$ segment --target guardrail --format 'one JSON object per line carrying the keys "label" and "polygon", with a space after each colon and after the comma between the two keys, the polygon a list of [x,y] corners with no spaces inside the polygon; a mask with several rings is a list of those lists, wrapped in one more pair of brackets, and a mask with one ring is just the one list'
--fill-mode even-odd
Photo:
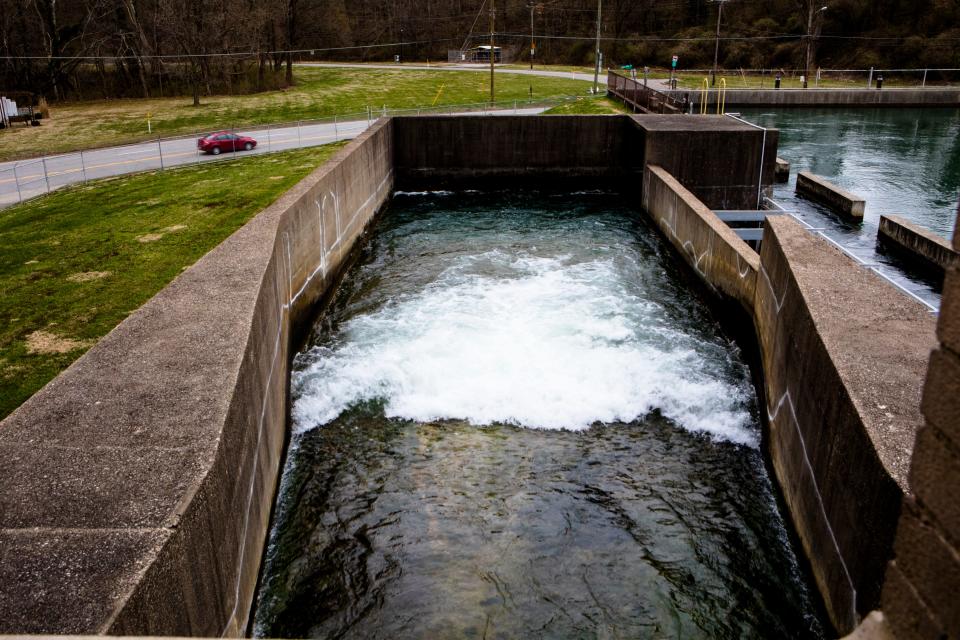
{"label": "guardrail", "polygon": [[688,103],[651,88],[645,83],[609,69],[607,75],[608,90],[609,94],[623,100],[625,104],[636,112],[665,114],[686,113]]}
{"label": "guardrail", "polygon": [[[280,123],[241,125],[224,124],[206,131],[121,145],[91,149],[0,164],[0,208],[19,203],[65,186],[90,180],[147,171],[163,170],[193,164],[230,161],[251,155],[310,147],[353,138],[364,130],[379,117],[429,114],[496,113],[503,114],[525,109],[557,106],[576,100],[579,95],[556,98],[442,105],[434,107],[390,108],[368,108],[364,111],[337,115],[326,118]],[[258,146],[251,151],[206,155],[197,147],[196,140],[209,132],[218,130],[256,135]]]}

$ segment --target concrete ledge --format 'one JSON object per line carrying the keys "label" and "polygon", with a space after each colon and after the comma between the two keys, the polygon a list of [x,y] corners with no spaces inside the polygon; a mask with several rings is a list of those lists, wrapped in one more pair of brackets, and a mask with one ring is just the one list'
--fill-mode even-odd
{"label": "concrete ledge", "polygon": [[789,181],[790,169],[790,163],[782,158],[776,157],[775,181],[779,183],[785,183]]}
{"label": "concrete ledge", "polygon": [[878,239],[887,245],[893,247],[906,256],[925,267],[943,274],[950,267],[960,265],[960,254],[953,248],[949,242],[928,230],[916,225],[901,217],[892,215],[888,216],[884,215],[880,219]]}
{"label": "concrete ledge", "polygon": [[392,122],[381,121],[190,268],[106,336],[86,354],[0,424],[0,632],[210,636],[243,636],[253,596],[285,439],[289,353],[293,325],[326,289],[352,246],[392,189]]}
{"label": "concrete ledge", "polygon": [[[960,107],[960,88],[885,88],[881,90],[871,89],[743,89],[731,88],[726,91],[725,100],[727,107],[773,106],[780,108],[827,107],[867,108],[888,107]],[[679,100],[687,93],[695,104],[695,110],[699,105],[700,95],[698,90],[679,90],[666,92]],[[717,91],[712,90],[707,99],[709,105],[716,105]]]}
{"label": "concrete ledge", "polygon": [[857,196],[842,189],[822,178],[808,172],[799,172],[797,175],[796,192],[820,203],[850,219],[858,221],[864,217],[865,201]]}

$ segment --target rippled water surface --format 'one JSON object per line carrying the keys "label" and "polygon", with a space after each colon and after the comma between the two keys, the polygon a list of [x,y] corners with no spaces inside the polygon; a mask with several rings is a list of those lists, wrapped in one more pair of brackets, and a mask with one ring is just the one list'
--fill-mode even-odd
{"label": "rippled water surface", "polygon": [[[897,258],[876,252],[876,239],[880,215],[885,214],[899,215],[948,239],[952,238],[960,199],[960,109],[797,109],[775,110],[748,109],[743,111],[743,117],[751,122],[780,129],[779,156],[791,162],[791,177],[789,183],[775,187],[776,199],[815,227],[826,229],[828,234],[862,258],[886,266],[885,272],[927,300],[939,305],[938,284],[928,279],[911,274]],[[813,172],[864,198],[867,204],[862,225],[845,222],[821,206],[794,195],[797,171]]]}
{"label": "rippled water surface", "polygon": [[264,637],[433,638],[791,638],[822,637],[820,618],[787,536],[759,450],[760,431],[750,374],[736,346],[720,329],[654,233],[615,197],[607,194],[477,193],[399,195],[381,219],[370,242],[295,362],[291,440],[255,618],[255,633]]}

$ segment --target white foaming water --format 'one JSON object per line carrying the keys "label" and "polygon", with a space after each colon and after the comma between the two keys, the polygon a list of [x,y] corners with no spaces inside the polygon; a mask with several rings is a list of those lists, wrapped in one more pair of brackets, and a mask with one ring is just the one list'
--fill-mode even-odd
{"label": "white foaming water", "polygon": [[646,299],[613,256],[579,262],[568,256],[551,257],[517,256],[495,250],[454,259],[435,281],[417,293],[391,300],[375,311],[353,317],[340,326],[335,342],[301,353],[294,376],[294,431],[299,433],[330,422],[353,403],[377,399],[384,400],[386,416],[420,421],[463,419],[477,425],[505,423],[533,428],[581,430],[597,422],[631,421],[657,409],[684,428],[738,444],[757,446],[757,430],[749,411],[751,392],[745,375],[730,375],[728,346],[706,341],[677,325],[658,302]]}

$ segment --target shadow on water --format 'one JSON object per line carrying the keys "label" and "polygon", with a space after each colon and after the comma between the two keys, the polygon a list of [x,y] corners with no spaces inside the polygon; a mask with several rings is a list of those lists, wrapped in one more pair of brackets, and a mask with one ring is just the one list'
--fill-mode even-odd
{"label": "shadow on water", "polygon": [[[294,426],[255,615],[255,634],[262,637],[383,638],[452,637],[503,638],[821,638],[824,627],[782,521],[760,449],[757,410],[747,368],[702,301],[685,291],[685,277],[653,232],[620,199],[604,194],[465,194],[397,199],[383,218],[296,362],[293,380]],[[502,326],[527,312],[532,307],[537,332]],[[455,326],[434,354],[435,320]],[[577,385],[552,372],[562,366],[587,372]],[[555,295],[570,293],[584,302],[554,311]],[[581,420],[580,406],[620,419]],[[498,407],[473,402],[481,386]],[[655,388],[656,394],[635,398],[635,386]],[[524,416],[509,423],[477,416]],[[555,351],[572,351],[576,362],[561,360]],[[614,299],[629,301],[613,312]]]}

